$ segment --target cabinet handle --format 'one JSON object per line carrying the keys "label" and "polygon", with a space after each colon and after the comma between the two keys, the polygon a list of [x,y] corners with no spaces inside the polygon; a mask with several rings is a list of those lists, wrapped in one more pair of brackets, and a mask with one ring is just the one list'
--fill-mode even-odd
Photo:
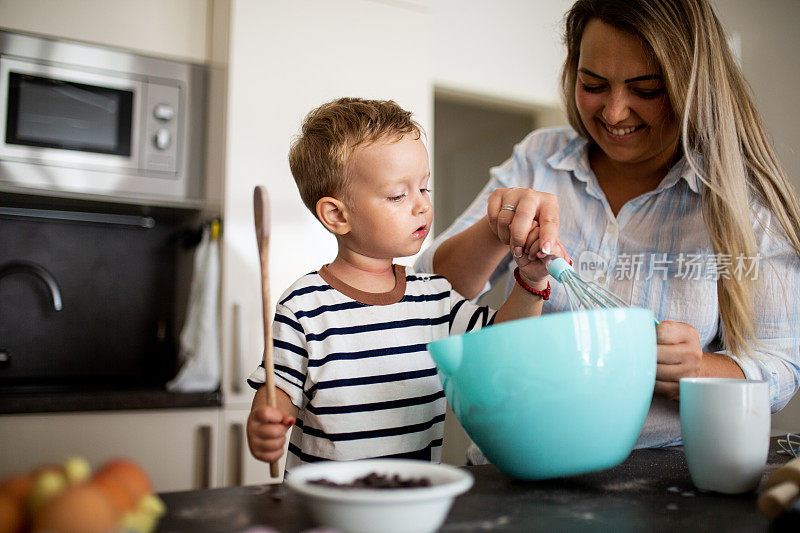
{"label": "cabinet handle", "polygon": [[233,324],[233,352],[231,378],[231,390],[235,393],[242,393],[241,375],[242,365],[241,359],[242,353],[242,329],[243,329],[240,304],[235,303],[233,307],[233,315],[232,320]]}
{"label": "cabinet handle", "polygon": [[212,433],[210,425],[203,425],[199,427],[199,446],[198,450],[199,468],[198,474],[199,488],[211,488],[211,467],[212,445]]}
{"label": "cabinet handle", "polygon": [[231,466],[230,473],[230,486],[239,486],[243,484],[244,478],[244,459],[243,455],[244,443],[244,427],[242,423],[232,423],[230,430],[230,462]]}

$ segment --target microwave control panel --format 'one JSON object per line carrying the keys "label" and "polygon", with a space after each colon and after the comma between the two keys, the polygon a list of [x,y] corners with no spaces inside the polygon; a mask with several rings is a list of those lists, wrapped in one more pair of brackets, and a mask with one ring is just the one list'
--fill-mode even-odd
{"label": "microwave control panel", "polygon": [[172,174],[177,173],[179,156],[178,152],[179,144],[176,140],[180,138],[180,87],[151,83],[146,83],[146,103],[144,111],[145,115],[143,122],[146,130],[145,138],[142,154],[142,165],[145,170],[151,172],[162,172]]}

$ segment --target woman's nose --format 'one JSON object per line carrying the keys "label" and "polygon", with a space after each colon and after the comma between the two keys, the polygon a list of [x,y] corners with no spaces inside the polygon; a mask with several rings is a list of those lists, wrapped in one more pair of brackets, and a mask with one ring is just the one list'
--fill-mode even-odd
{"label": "woman's nose", "polygon": [[626,96],[617,92],[612,92],[605,103],[602,112],[602,116],[605,122],[610,125],[615,125],[625,120],[630,115],[630,111]]}

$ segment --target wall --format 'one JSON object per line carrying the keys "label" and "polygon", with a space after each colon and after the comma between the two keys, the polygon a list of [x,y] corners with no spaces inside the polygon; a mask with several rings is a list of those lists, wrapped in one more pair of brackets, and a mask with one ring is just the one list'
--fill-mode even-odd
{"label": "wall", "polygon": [[205,62],[207,55],[207,34],[206,27],[209,22],[210,0],[0,0],[0,27],[21,31],[114,46],[147,54],[186,60],[194,62]]}
{"label": "wall", "polygon": [[755,2],[748,0],[714,0],[714,5],[720,19],[728,32],[738,34],[741,40],[742,68],[754,92],[757,104],[780,159],[797,190],[800,191],[800,152],[797,148],[800,131],[800,108],[797,104],[797,89],[800,85],[800,34],[797,30],[800,19],[800,2],[789,0],[766,0]]}
{"label": "wall", "polygon": [[488,97],[535,104],[558,105],[557,77],[563,55],[560,40],[560,18],[573,1],[567,0],[530,1],[526,0],[502,0],[491,2],[476,0],[437,0],[432,3],[431,13],[432,17],[431,51],[434,80],[436,88],[470,92]]}

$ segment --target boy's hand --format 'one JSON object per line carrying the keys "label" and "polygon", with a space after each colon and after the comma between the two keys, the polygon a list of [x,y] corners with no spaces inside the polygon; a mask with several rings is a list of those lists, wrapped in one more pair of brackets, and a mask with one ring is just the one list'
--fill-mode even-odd
{"label": "boy's hand", "polygon": [[287,431],[295,422],[295,418],[284,414],[277,408],[266,406],[253,408],[248,418],[247,429],[248,445],[253,456],[265,462],[275,462],[283,455]]}
{"label": "boy's hand", "polygon": [[538,225],[534,225],[533,229],[529,233],[524,246],[522,255],[518,257],[514,256],[515,261],[520,270],[522,278],[534,283],[538,283],[547,279],[548,273],[547,266],[552,259],[556,257],[562,257],[571,262],[571,260],[559,238],[557,239],[551,254],[547,255],[539,251],[540,247],[539,239],[540,234]]}

